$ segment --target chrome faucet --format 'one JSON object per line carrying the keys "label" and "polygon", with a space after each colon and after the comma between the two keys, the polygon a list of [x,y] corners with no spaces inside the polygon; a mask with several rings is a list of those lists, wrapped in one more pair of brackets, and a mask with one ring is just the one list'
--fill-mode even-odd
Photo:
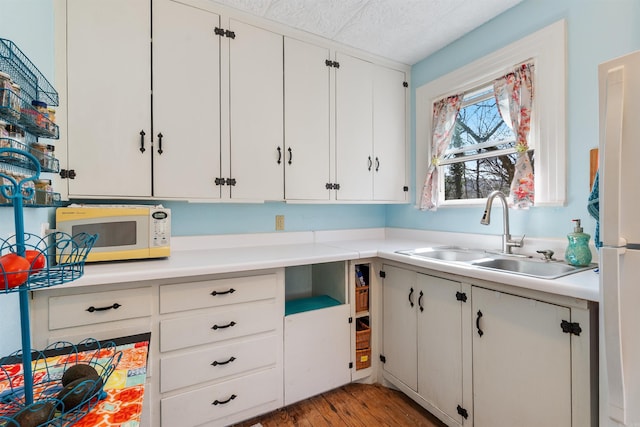
{"label": "chrome faucet", "polygon": [[502,247],[502,252],[506,254],[511,254],[512,247],[522,247],[524,235],[520,241],[512,240],[509,229],[509,216],[507,200],[503,193],[496,190],[489,194],[482,219],[480,221],[482,225],[490,225],[490,216],[493,200],[497,197],[502,202],[503,208],[503,224]]}

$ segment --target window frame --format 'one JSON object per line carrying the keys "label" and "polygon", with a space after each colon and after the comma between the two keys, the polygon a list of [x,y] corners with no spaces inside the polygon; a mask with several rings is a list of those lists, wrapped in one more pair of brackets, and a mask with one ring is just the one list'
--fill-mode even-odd
{"label": "window frame", "polygon": [[[566,202],[566,23],[563,19],[513,43],[417,88],[416,97],[416,207],[419,207],[424,180],[431,157],[431,127],[433,103],[444,97],[465,92],[486,84],[512,71],[514,66],[527,61],[532,61],[535,67],[533,117],[529,141],[530,148],[535,150],[536,160],[535,185],[536,197],[535,206],[563,206]],[[484,204],[484,199],[458,200],[441,201],[439,207],[467,206]]]}

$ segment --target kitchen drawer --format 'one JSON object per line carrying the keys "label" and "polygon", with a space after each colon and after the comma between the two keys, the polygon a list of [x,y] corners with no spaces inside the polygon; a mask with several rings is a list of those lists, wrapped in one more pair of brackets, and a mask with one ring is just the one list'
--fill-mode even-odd
{"label": "kitchen drawer", "polygon": [[85,325],[149,316],[152,310],[152,287],[143,287],[132,289],[116,290],[104,292],[94,292],[82,294],[49,297],[48,301],[49,315],[49,330]]}
{"label": "kitchen drawer", "polygon": [[204,314],[161,320],[160,325],[160,350],[164,352],[197,345],[216,342],[228,339],[274,330],[282,325],[283,314],[277,308],[275,301],[262,303],[240,305],[210,310]]}
{"label": "kitchen drawer", "polygon": [[[229,381],[166,398],[161,399],[161,418],[163,427],[174,427],[178,426],[187,427],[210,423],[210,425],[224,425],[229,424],[221,419],[258,406],[270,404],[263,412],[280,407],[282,403],[282,378],[277,369],[273,368]],[[215,420],[221,420],[215,424]]]}
{"label": "kitchen drawer", "polygon": [[160,381],[161,393],[187,386],[218,379],[245,372],[258,368],[271,366],[276,364],[278,349],[278,343],[282,342],[274,335],[268,336],[227,345],[219,345],[177,356],[169,356],[161,358],[161,368]]}
{"label": "kitchen drawer", "polygon": [[160,286],[160,313],[169,313],[194,309],[212,307],[275,298],[277,289],[277,277],[275,274],[247,276],[235,278],[220,279]]}

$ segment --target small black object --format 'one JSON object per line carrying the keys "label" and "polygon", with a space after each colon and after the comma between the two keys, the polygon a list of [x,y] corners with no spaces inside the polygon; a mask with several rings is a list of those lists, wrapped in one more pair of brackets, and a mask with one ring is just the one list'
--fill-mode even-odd
{"label": "small black object", "polygon": [[85,310],[92,313],[98,311],[104,311],[112,309],[117,309],[123,306],[118,303],[114,303],[113,305],[105,307],[97,307],[91,306]]}
{"label": "small black object", "polygon": [[481,337],[484,333],[480,327],[480,320],[483,316],[482,312],[479,310],[478,309],[476,321],[476,326],[478,334]]}

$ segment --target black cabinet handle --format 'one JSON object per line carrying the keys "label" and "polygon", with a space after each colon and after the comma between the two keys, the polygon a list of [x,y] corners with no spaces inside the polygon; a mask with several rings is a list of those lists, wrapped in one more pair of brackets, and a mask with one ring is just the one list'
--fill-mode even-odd
{"label": "black cabinet handle", "polygon": [[378,157],[376,157],[375,160],[376,165],[375,170],[377,173],[378,171],[380,166],[380,162]]}
{"label": "black cabinet handle", "polygon": [[230,294],[234,293],[235,291],[235,289],[233,288],[228,289],[230,290],[218,292],[219,291],[212,291],[210,295],[215,296]]}
{"label": "black cabinet handle", "polygon": [[212,366],[225,365],[232,362],[236,360],[236,358],[232,356],[228,360],[221,362],[215,361],[211,363]]}
{"label": "black cabinet handle", "polygon": [[409,303],[410,301],[410,306],[412,307],[414,306],[413,297],[414,289],[412,288],[410,288],[410,292],[408,297]]}
{"label": "black cabinet handle", "polygon": [[371,156],[368,156],[368,171],[371,171],[373,164]]}
{"label": "black cabinet handle", "polygon": [[277,164],[281,164],[282,156],[281,148],[277,146],[278,156]]}
{"label": "black cabinet handle", "polygon": [[288,164],[291,165],[292,163],[292,150],[289,146],[288,150],[289,156]]}
{"label": "black cabinet handle", "polygon": [[215,325],[210,329],[216,330],[220,329],[224,329],[235,326],[236,324],[236,322],[232,321],[231,322],[225,325]]}
{"label": "black cabinet handle", "polygon": [[418,304],[421,312],[425,311],[424,310],[424,307],[422,302],[424,295],[423,291],[420,291],[419,295]]}
{"label": "black cabinet handle", "polygon": [[478,334],[481,337],[484,333],[480,327],[480,320],[483,316],[482,312],[479,310],[478,309],[476,321],[476,326]]}
{"label": "black cabinet handle", "polygon": [[91,313],[98,311],[106,311],[112,309],[117,309],[122,306],[118,303],[114,303],[113,305],[105,307],[97,307],[91,306],[85,310]]}
{"label": "black cabinet handle", "polygon": [[158,136],[158,149],[157,151],[159,155],[163,154],[162,143],[163,134],[162,133],[158,133],[157,138]]}
{"label": "black cabinet handle", "polygon": [[144,147],[144,137],[146,134],[143,129],[142,131],[141,129],[140,134],[140,147],[139,149],[141,153],[143,153],[147,150]]}
{"label": "black cabinet handle", "polygon": [[221,401],[217,400],[217,399],[213,402],[211,403],[214,405],[224,404],[228,403],[232,400],[233,400],[238,396],[234,394],[232,394],[227,400]]}

